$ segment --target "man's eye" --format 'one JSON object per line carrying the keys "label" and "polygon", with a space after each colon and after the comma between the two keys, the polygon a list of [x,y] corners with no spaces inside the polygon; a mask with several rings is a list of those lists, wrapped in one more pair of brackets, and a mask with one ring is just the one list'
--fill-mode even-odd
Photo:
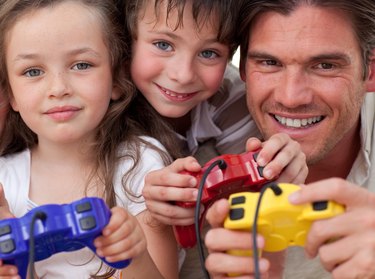
{"label": "man's eye", "polygon": [[160,42],[158,42],[154,43],[155,46],[160,49],[164,51],[171,51],[172,49],[171,45],[169,43],[162,41]]}
{"label": "man's eye", "polygon": [[73,69],[80,70],[85,70],[89,68],[90,68],[91,65],[87,63],[81,62],[83,63],[78,63],[75,65],[74,65]]}
{"label": "man's eye", "polygon": [[42,71],[38,69],[30,69],[26,71],[25,71],[24,75],[28,77],[33,77],[40,76],[42,73]]}
{"label": "man's eye", "polygon": [[334,68],[333,64],[329,63],[321,63],[319,64],[320,68],[321,68],[325,70],[329,70]]}
{"label": "man's eye", "polygon": [[273,60],[265,60],[264,63],[265,65],[270,66],[276,66],[277,65],[277,61]]}

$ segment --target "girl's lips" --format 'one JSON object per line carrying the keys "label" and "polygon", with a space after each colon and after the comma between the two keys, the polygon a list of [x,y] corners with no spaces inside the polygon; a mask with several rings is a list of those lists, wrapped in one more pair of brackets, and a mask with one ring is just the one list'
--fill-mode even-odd
{"label": "girl's lips", "polygon": [[81,109],[77,107],[71,106],[65,106],[61,107],[55,107],[50,109],[45,112],[46,115],[55,120],[60,121],[66,121],[74,117]]}

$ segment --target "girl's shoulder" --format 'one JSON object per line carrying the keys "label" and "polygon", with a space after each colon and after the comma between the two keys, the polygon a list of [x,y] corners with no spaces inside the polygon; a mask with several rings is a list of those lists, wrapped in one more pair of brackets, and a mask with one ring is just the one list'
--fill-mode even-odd
{"label": "girl's shoulder", "polygon": [[3,171],[11,169],[20,169],[26,166],[29,167],[31,158],[30,155],[30,151],[29,149],[25,149],[25,150],[20,152],[0,157],[0,172]]}

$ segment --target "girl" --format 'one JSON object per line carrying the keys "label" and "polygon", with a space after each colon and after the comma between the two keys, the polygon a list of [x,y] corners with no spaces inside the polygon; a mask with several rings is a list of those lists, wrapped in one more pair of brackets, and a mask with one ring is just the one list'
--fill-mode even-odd
{"label": "girl", "polygon": [[[138,115],[131,115],[128,108],[134,95],[134,91],[123,70],[124,46],[113,3],[100,0],[8,0],[2,3],[0,14],[0,68],[1,84],[11,105],[0,143],[0,182],[3,186],[10,211],[17,217],[25,214],[29,208],[48,203],[68,203],[86,196],[96,196],[104,198],[109,206],[113,206],[111,219],[102,236],[95,240],[96,252],[111,262],[132,258],[132,263],[123,271],[128,278],[177,278],[176,246],[170,227],[161,226],[152,219],[140,197],[146,172],[160,168],[169,161],[161,144],[152,138],[142,136],[144,132],[137,123]],[[39,278],[107,278],[112,275],[120,279],[120,271],[109,270],[87,248],[75,252],[61,253],[36,263],[36,273]],[[0,270],[0,274],[6,275],[15,274],[15,267],[3,266]],[[148,107],[143,106],[143,113],[147,113]]]}

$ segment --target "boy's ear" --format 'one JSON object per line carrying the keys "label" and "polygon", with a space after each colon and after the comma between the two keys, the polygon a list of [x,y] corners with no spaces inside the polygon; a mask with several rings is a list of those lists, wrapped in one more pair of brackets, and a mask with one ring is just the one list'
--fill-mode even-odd
{"label": "boy's ear", "polygon": [[119,88],[116,86],[114,86],[112,90],[111,99],[114,100],[118,100],[121,96],[121,92],[120,88]]}
{"label": "boy's ear", "polygon": [[375,49],[373,49],[372,54],[370,58],[369,69],[369,74],[368,79],[366,85],[366,91],[369,92],[375,92]]}

